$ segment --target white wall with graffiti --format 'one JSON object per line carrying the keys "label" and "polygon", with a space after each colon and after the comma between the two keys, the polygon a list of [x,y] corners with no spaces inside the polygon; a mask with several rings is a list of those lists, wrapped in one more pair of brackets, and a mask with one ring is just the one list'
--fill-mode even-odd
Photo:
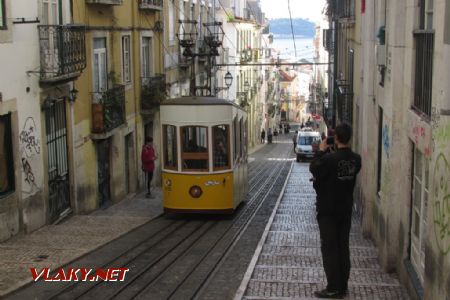
{"label": "white wall with graffiti", "polygon": [[[10,35],[7,41],[0,40],[0,61],[2,77],[0,81],[0,91],[1,95],[0,108],[1,113],[13,113],[11,134],[14,147],[13,157],[15,170],[15,179],[14,190],[8,197],[14,197],[14,201],[8,201],[0,198],[3,203],[8,203],[5,213],[7,215],[14,215],[14,222],[10,221],[5,225],[0,219],[0,238],[17,233],[13,228],[18,228],[26,232],[34,230],[45,224],[45,205],[42,194],[44,179],[43,173],[44,167],[41,121],[41,117],[39,75],[37,71],[40,67],[39,54],[39,45],[36,22],[27,24],[19,24],[9,27]],[[39,19],[39,12],[38,1],[8,1],[8,19],[19,19],[34,20]]]}

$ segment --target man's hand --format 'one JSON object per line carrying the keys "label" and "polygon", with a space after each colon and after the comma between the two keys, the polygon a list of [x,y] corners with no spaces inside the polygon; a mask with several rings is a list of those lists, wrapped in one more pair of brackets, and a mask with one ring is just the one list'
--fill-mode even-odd
{"label": "man's hand", "polygon": [[323,139],[325,140],[322,140],[321,144],[320,142],[319,150],[323,152],[326,152],[330,145],[327,144],[327,139]]}

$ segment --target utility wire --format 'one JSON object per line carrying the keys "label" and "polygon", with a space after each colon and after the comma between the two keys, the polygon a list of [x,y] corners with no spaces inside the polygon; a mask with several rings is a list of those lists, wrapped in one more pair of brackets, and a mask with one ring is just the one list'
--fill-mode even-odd
{"label": "utility wire", "polygon": [[290,19],[291,27],[292,36],[294,45],[295,53],[295,57],[297,57],[297,53],[295,40],[294,33],[292,18],[291,10],[290,5],[290,0],[288,0],[288,7]]}

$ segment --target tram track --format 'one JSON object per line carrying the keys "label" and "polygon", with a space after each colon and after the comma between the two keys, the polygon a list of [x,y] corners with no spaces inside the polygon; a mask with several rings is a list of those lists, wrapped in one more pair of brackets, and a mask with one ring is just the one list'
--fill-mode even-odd
{"label": "tram track", "polygon": [[[245,204],[239,208],[233,218],[224,216],[220,217],[198,216],[188,219],[175,216],[162,215],[148,223],[161,229],[148,236],[139,243],[102,264],[102,267],[129,267],[130,271],[125,282],[98,282],[66,283],[57,291],[46,294],[42,299],[144,299],[151,295],[152,299],[185,298],[193,298],[200,292],[210,276],[215,272],[247,226],[252,220],[267,197],[274,188],[274,184],[282,177],[287,164],[263,160],[251,163],[249,167],[249,192]],[[268,154],[276,154],[278,147],[274,147]],[[291,151],[281,154],[281,157],[288,157]]]}

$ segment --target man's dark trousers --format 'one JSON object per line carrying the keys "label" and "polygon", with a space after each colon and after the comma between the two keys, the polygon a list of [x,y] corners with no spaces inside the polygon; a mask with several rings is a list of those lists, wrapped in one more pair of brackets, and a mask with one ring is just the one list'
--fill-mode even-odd
{"label": "man's dark trousers", "polygon": [[351,226],[351,216],[318,216],[318,221],[320,233],[322,258],[328,284],[326,288],[330,291],[335,291],[346,292],[347,288],[351,265],[350,262],[349,237]]}

